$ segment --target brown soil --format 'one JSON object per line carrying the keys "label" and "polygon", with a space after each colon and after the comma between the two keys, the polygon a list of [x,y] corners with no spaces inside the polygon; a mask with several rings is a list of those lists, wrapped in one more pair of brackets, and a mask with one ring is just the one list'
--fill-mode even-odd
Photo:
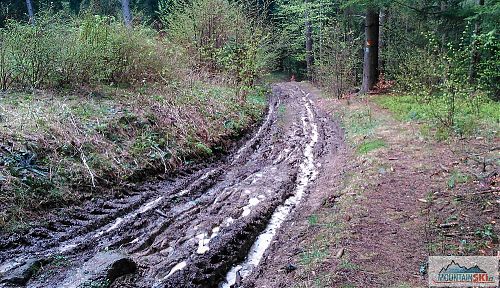
{"label": "brown soil", "polygon": [[[498,139],[492,142],[484,139],[464,140],[441,143],[420,137],[418,124],[396,122],[388,112],[380,109],[367,98],[346,102],[324,98],[318,90],[304,83],[276,83],[270,102],[269,112],[260,129],[228,157],[174,179],[149,183],[115,199],[89,202],[82,206],[62,210],[59,216],[23,234],[4,234],[0,242],[0,284],[18,287],[108,287],[220,287],[232,267],[242,266],[252,274],[235,273],[235,287],[426,287],[425,266],[428,255],[451,254],[494,255],[498,249],[500,206],[497,162],[484,159],[498,159]],[[273,237],[258,266],[244,266],[259,237],[265,234],[276,213],[283,207],[290,207],[290,212]],[[300,192],[304,187],[304,196],[297,205],[286,204]]]}
{"label": "brown soil", "polygon": [[[447,143],[419,137],[419,124],[398,122],[391,117],[390,113],[379,108],[368,99],[353,99],[340,101],[322,98],[316,89],[316,102],[318,109],[337,119],[360,109],[368,109],[371,116],[379,123],[372,133],[348,136],[351,147],[342,153],[330,153],[324,159],[323,173],[317,180],[313,191],[298,213],[287,222],[258,271],[245,284],[249,287],[427,287],[426,264],[428,255],[496,255],[499,249],[498,244],[500,209],[500,196],[498,184],[498,140],[472,139],[453,140]],[[378,139],[384,141],[386,146],[361,156],[354,151],[359,144],[370,139]],[[494,159],[485,163],[477,160],[477,155],[482,155],[482,159]],[[491,226],[493,237],[482,231]],[[338,165],[347,162],[347,166]]]}

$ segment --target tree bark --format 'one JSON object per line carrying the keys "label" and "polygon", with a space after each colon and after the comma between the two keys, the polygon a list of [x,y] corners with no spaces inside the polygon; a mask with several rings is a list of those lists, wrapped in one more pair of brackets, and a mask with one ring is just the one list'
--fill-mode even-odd
{"label": "tree bark", "polygon": [[[478,48],[477,38],[473,40],[472,47],[471,56],[471,60],[469,68],[468,79],[470,84],[475,84],[477,76],[477,66],[479,63],[481,59],[480,54]],[[479,16],[476,20],[474,32],[475,37],[478,37],[481,32],[481,20]],[[477,5],[482,6],[484,5],[484,0],[478,0],[476,1]]]}
{"label": "tree bark", "polygon": [[[313,55],[313,50],[312,29],[312,25],[307,11],[306,9],[305,16],[305,35],[306,41],[305,45],[306,51],[306,58],[307,76],[310,80],[312,78],[313,62],[314,62]],[[307,5],[308,1],[306,0],[305,0],[306,8],[307,9],[308,9]]]}
{"label": "tree bark", "polygon": [[32,2],[31,0],[26,0],[27,10],[28,10],[29,22],[31,24],[34,26],[35,26],[35,20],[33,7]]}
{"label": "tree bark", "polygon": [[379,75],[383,75],[385,72],[385,55],[383,55],[385,47],[385,28],[387,17],[387,11],[384,7],[380,9],[379,20],[379,30],[378,51],[378,63]]}
{"label": "tree bark", "polygon": [[365,93],[372,89],[376,83],[378,79],[379,74],[378,67],[378,58],[379,24],[379,15],[378,11],[372,8],[368,8],[366,17],[365,30],[366,40],[364,52],[363,77],[361,93]]}
{"label": "tree bark", "polygon": [[131,28],[132,26],[132,16],[130,10],[130,0],[121,0],[124,20],[125,25],[127,28]]}

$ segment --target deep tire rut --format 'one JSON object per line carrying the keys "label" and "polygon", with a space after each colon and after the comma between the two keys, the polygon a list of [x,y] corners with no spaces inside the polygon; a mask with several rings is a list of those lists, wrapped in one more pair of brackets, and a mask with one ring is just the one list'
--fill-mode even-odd
{"label": "deep tire rut", "polygon": [[308,186],[321,170],[317,159],[326,145],[322,134],[325,123],[317,119],[313,101],[297,82],[274,84],[268,112],[262,124],[252,137],[241,146],[232,156],[174,180],[147,184],[123,198],[112,201],[98,201],[64,211],[60,219],[54,220],[44,227],[33,228],[27,235],[13,235],[0,241],[0,286],[55,287],[83,287],[90,285],[110,284],[114,287],[221,287],[238,286],[242,278],[247,277],[263,257],[267,247],[285,219],[293,216],[293,211],[308,194]]}

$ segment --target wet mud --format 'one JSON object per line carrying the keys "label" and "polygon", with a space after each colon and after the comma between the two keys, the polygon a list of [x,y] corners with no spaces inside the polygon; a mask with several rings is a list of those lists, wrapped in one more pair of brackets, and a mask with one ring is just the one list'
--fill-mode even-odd
{"label": "wet mud", "polygon": [[65,209],[60,216],[41,227],[36,227],[22,235],[7,235],[0,240],[0,287],[130,287],[239,287],[267,255],[268,248],[286,220],[292,218],[304,198],[309,197],[310,187],[322,171],[321,158],[326,152],[334,150],[335,142],[325,136],[333,124],[320,115],[311,96],[299,82],[274,84],[268,111],[260,127],[229,157],[173,179],[146,184],[117,199],[90,202],[83,206]]}

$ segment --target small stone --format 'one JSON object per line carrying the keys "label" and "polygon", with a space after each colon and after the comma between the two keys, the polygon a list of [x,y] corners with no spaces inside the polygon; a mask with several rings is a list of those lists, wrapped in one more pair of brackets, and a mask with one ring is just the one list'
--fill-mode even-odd
{"label": "small stone", "polygon": [[41,267],[42,261],[38,259],[29,259],[21,265],[16,268],[6,272],[0,281],[0,283],[9,283],[19,285],[25,285],[36,271]]}
{"label": "small stone", "polygon": [[336,256],[334,256],[338,259],[340,259],[344,254],[345,250],[344,248],[340,248],[337,252]]}
{"label": "small stone", "polygon": [[134,273],[137,269],[137,264],[127,255],[117,251],[107,251],[103,252],[99,252],[90,259],[85,262],[82,266],[72,271],[68,271],[67,276],[61,286],[65,286],[78,287],[88,281],[92,281],[98,279],[107,278],[112,283],[117,278],[124,275]]}
{"label": "small stone", "polygon": [[285,268],[285,272],[288,273],[289,273],[297,269],[296,265],[295,265],[291,263],[289,263]]}

